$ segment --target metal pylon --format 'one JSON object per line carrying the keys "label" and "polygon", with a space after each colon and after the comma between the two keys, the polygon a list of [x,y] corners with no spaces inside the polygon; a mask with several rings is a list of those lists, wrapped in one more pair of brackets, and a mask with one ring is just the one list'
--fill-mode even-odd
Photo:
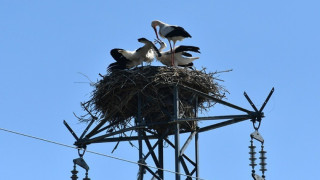
{"label": "metal pylon", "polygon": [[[244,93],[245,97],[252,106],[253,110],[249,110],[222,100],[189,87],[181,85],[173,85],[173,112],[171,120],[167,122],[148,123],[144,121],[141,115],[142,113],[142,95],[138,92],[138,111],[135,120],[135,126],[120,129],[114,132],[109,132],[105,133],[107,129],[119,122],[116,122],[109,124],[107,119],[100,120],[98,124],[88,133],[87,133],[95,120],[99,119],[94,116],[88,111],[88,112],[93,118],[79,138],[73,131],[69,125],[64,120],[64,123],[76,140],[74,144],[79,148],[83,148],[90,144],[97,143],[101,143],[127,141],[138,141],[139,151],[139,172],[138,174],[139,180],[143,180],[144,174],[148,171],[155,179],[164,180],[164,150],[163,143],[165,142],[175,149],[175,180],[181,180],[181,166],[188,180],[192,177],[200,178],[199,171],[199,133],[208,131],[241,122],[246,120],[250,120],[254,123],[258,123],[260,124],[264,115],[263,110],[274,91],[273,87],[259,111],[252,102],[248,95]],[[214,102],[245,113],[246,114],[216,116],[202,117],[198,117],[198,97],[201,96]],[[179,91],[188,91],[194,93],[194,117],[189,117],[183,118],[179,117]],[[167,131],[158,134],[147,128],[157,124],[169,125],[174,127],[174,143],[167,138],[172,134]],[[189,131],[181,131],[180,127],[180,123],[189,122],[195,122],[196,129]],[[194,161],[185,154],[185,150],[189,147],[194,138]],[[150,156],[158,169],[155,171],[151,170],[146,164],[146,161]],[[215,120],[223,121],[202,127],[198,127],[198,121],[206,121],[215,122]],[[129,137],[113,137],[124,133],[128,132],[136,130],[137,134]],[[189,133],[188,138],[182,144],[180,137],[181,134],[185,134]],[[144,144],[146,148],[147,152],[145,155],[143,151]],[[194,169],[188,169],[191,165]],[[158,153],[156,153],[156,148],[158,148]]]}

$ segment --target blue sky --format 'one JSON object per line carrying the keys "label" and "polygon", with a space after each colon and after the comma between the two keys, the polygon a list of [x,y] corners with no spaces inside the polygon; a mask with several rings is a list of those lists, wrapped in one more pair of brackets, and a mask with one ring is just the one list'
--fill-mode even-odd
{"label": "blue sky", "polygon": [[[210,72],[233,69],[232,72],[221,74],[220,78],[224,80],[221,84],[229,90],[227,101],[246,108],[251,108],[242,93],[246,91],[259,108],[273,86],[275,92],[264,111],[266,116],[263,120],[260,130],[265,140],[265,148],[267,152],[267,179],[314,179],[318,177],[320,144],[316,143],[320,140],[318,129],[320,125],[317,113],[319,109],[320,76],[318,71],[319,67],[320,17],[320,1],[313,0],[297,1],[299,0],[267,1],[248,0],[240,1],[141,1],[30,1],[0,0],[0,108],[1,116],[0,127],[71,145],[75,141],[62,123],[65,119],[79,135],[86,126],[79,123],[72,113],[83,114],[79,103],[89,99],[92,88],[84,74],[93,82],[99,79],[99,73],[106,74],[106,68],[113,60],[108,52],[113,48],[121,48],[133,50],[139,47],[138,38],[143,37],[151,40],[156,37],[150,25],[152,20],[160,20],[167,23],[183,26],[193,37],[176,44],[200,46],[201,52],[200,59],[195,62],[196,68],[206,67]],[[0,131],[1,179],[68,179],[71,175],[72,159],[77,158],[76,150],[55,145]],[[200,134],[200,177],[204,179],[250,179],[249,154],[249,136],[253,129],[249,121]],[[90,167],[89,177],[96,180],[105,179],[135,179],[138,169],[136,165],[87,153],[85,158]],[[119,148],[111,155],[138,162],[138,151],[127,143],[120,143]],[[92,145],[87,149],[110,155],[115,143]],[[204,115],[226,114],[239,113],[217,105]],[[173,152],[167,148],[165,158],[165,169],[174,170]],[[172,173],[165,173],[166,179],[174,179]],[[83,178],[84,171],[78,174]]]}

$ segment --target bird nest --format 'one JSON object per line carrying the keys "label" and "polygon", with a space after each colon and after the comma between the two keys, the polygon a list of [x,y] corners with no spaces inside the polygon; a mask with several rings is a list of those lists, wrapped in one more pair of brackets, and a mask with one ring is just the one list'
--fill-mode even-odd
{"label": "bird nest", "polygon": [[[139,67],[128,70],[117,70],[102,77],[94,86],[95,88],[90,99],[82,105],[90,114],[96,116],[98,120],[106,120],[109,124],[109,131],[115,131],[136,125],[139,111],[140,113],[141,121],[152,131],[156,133],[161,133],[167,130],[173,133],[173,124],[169,122],[172,121],[174,115],[173,98],[173,92],[174,86],[178,86],[178,91],[179,103],[178,114],[179,118],[190,118],[195,117],[195,105],[197,100],[199,110],[207,110],[215,104],[215,103],[201,96],[196,96],[194,92],[179,87],[180,86],[186,86],[202,92],[219,99],[225,98],[226,89],[216,82],[220,80],[217,75],[220,72],[208,73],[203,70],[199,71],[186,68],[175,68],[151,66],[144,67]],[[197,128],[194,121],[180,123],[180,129],[183,131],[191,131]]]}

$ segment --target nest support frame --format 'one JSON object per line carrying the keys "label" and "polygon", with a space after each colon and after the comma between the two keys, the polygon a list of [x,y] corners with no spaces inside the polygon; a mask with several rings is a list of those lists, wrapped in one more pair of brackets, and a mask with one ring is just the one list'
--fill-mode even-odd
{"label": "nest support frame", "polygon": [[[95,143],[102,143],[128,141],[138,141],[139,147],[139,170],[138,179],[142,180],[145,173],[147,171],[155,178],[159,180],[164,180],[163,161],[163,142],[165,142],[171,146],[175,151],[175,180],[181,180],[181,167],[183,168],[188,180],[192,177],[199,178],[199,150],[198,137],[199,133],[205,132],[237,123],[247,120],[251,120],[255,129],[256,125],[260,126],[261,121],[264,116],[263,110],[272,95],[274,91],[273,87],[260,109],[258,110],[247,94],[244,92],[245,97],[254,110],[249,110],[207,94],[183,85],[173,85],[173,113],[170,121],[162,122],[162,123],[167,125],[168,129],[159,133],[152,131],[148,128],[154,126],[155,124],[145,122],[141,117],[142,105],[140,92],[137,94],[138,98],[138,102],[137,104],[138,110],[134,126],[125,128],[114,132],[105,132],[112,124],[105,125],[108,120],[102,120],[88,133],[96,119],[91,113],[92,119],[79,138],[64,120],[64,124],[76,140],[74,144],[79,148],[86,148],[87,145]],[[241,111],[246,114],[202,117],[198,117],[198,103],[197,99],[200,97],[205,98],[222,105]],[[192,92],[195,96],[194,111],[194,117],[186,118],[179,118],[179,89]],[[194,160],[185,154],[185,151],[193,140],[194,138]],[[180,125],[186,122],[193,122],[196,128],[191,129],[188,131],[184,130],[180,131]],[[155,172],[146,165],[145,161],[150,155],[157,169]],[[199,127],[198,121],[211,121],[215,122],[215,120],[224,120],[221,122],[216,123],[203,127]],[[113,137],[115,136],[130,131],[136,131],[138,135],[127,137]],[[190,134],[181,147],[182,142],[179,134],[189,133]],[[144,142],[148,150],[145,155],[143,151],[143,144]],[[171,142],[168,137],[174,135],[174,142]],[[152,145],[150,140],[156,140],[153,145]],[[155,150],[158,146],[157,154]],[[156,122],[158,126],[160,122]]]}

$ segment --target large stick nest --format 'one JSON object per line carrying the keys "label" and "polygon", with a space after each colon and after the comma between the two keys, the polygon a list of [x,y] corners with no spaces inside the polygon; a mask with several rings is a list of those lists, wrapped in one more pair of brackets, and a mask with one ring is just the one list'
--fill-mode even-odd
{"label": "large stick nest", "polygon": [[[134,122],[131,120],[136,119],[138,112],[138,96],[140,96],[141,108],[141,117],[150,130],[160,133],[167,129],[173,132],[172,127],[168,122],[172,121],[173,113],[173,89],[174,85],[180,85],[187,86],[219,99],[224,98],[227,91],[217,83],[217,76],[218,72],[212,73],[206,73],[205,70],[192,70],[185,68],[175,68],[151,66],[145,66],[127,70],[118,70],[104,76],[101,80],[96,83],[92,96],[90,100],[81,105],[91,113],[98,117],[98,120],[106,120],[110,125],[109,130],[118,130],[132,126]],[[196,98],[195,93],[178,87],[179,101],[179,118],[190,118],[195,116],[195,108]],[[199,110],[207,110],[215,104],[213,102],[200,96],[198,98],[198,106]],[[180,128],[184,131],[191,131],[195,129],[195,122],[182,122]]]}

